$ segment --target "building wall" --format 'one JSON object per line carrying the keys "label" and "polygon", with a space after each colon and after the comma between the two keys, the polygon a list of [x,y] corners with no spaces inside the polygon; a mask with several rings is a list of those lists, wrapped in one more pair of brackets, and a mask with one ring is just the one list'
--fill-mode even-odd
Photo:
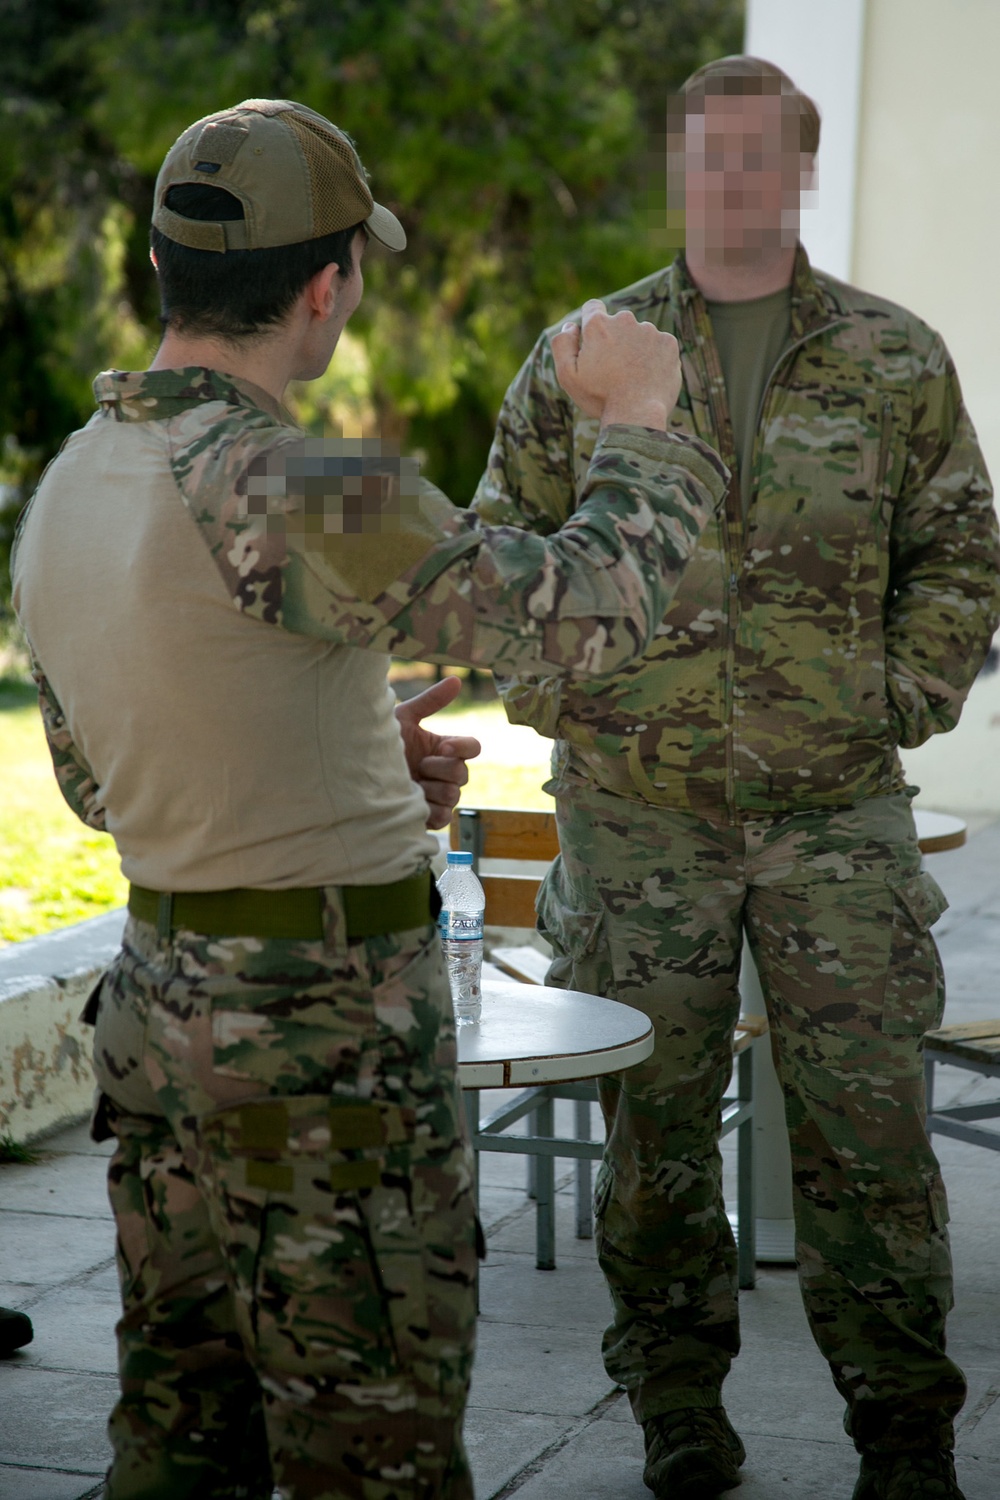
{"label": "building wall", "polygon": [[804,204],[801,219],[801,238],[814,264],[842,279],[850,279],[853,241],[866,0],[746,0],[745,51],[779,65],[818,106],[822,121],[816,201]]}
{"label": "building wall", "polygon": [[[816,100],[823,118],[819,165],[819,208],[802,214],[802,238],[816,265],[908,307],[940,332],[951,350],[995,485],[1000,481],[1000,283],[996,270],[1000,240],[1000,90],[995,79],[1000,50],[1000,0],[747,0],[746,50],[781,65]],[[1000,815],[1000,671],[975,683],[958,729],[902,756],[908,778],[921,788],[920,805],[964,814],[976,821]]]}
{"label": "building wall", "polygon": [[1000,316],[1000,282],[996,270],[1000,240],[1000,88],[996,77],[1000,52],[1000,0],[790,0],[746,0],[746,49],[782,66],[817,101],[823,118],[817,208],[803,210],[801,237],[820,267],[909,307],[941,332],[955,359],[968,403],[993,475],[1000,476],[1000,358],[996,357]]}
{"label": "building wall", "polygon": [[1000,4],[991,0],[867,0],[852,269],[854,282],[905,304],[941,332],[955,360],[969,407],[995,480],[1000,479],[1000,279],[996,273],[1000,251],[1000,90],[996,66],[1000,53]]}

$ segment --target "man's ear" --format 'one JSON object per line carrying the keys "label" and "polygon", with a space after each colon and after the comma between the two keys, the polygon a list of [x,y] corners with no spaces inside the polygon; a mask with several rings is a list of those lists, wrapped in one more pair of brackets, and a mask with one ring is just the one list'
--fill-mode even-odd
{"label": "man's ear", "polygon": [[303,291],[309,311],[321,321],[326,321],[332,314],[335,302],[335,285],[339,270],[338,264],[331,262],[318,271],[307,283]]}

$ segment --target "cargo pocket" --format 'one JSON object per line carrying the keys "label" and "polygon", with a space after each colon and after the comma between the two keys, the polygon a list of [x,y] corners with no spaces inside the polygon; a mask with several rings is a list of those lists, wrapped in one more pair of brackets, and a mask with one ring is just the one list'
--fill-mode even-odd
{"label": "cargo pocket", "polygon": [[[412,1332],[426,1323],[420,1238],[410,1209],[408,1152],[399,1150],[412,1140],[415,1124],[412,1112],[363,1100],[336,1100],[325,1094],[267,1098],[212,1113],[202,1121],[200,1135],[214,1192],[218,1234],[238,1288],[240,1330],[262,1371],[283,1377],[333,1376],[350,1381],[384,1381],[401,1374],[412,1361]],[[410,1269],[407,1285],[401,1290],[391,1285],[400,1256]]]}
{"label": "cargo pocket", "polygon": [[944,979],[938,954],[929,930],[947,908],[948,902],[936,881],[926,871],[891,885],[893,908],[889,963],[883,1003],[882,1032],[891,1035],[919,1035],[940,1025],[944,1006]]}
{"label": "cargo pocket", "polygon": [[568,878],[561,855],[556,857],[544,878],[536,899],[537,927],[552,947],[554,958],[545,983],[558,987],[575,989],[612,998],[616,997],[610,954],[604,927],[604,909],[596,893],[589,897],[575,888]]}
{"label": "cargo pocket", "polygon": [[593,1198],[593,1209],[595,1220],[599,1224],[603,1222],[611,1195],[614,1181],[612,1166],[604,1159],[597,1168]]}

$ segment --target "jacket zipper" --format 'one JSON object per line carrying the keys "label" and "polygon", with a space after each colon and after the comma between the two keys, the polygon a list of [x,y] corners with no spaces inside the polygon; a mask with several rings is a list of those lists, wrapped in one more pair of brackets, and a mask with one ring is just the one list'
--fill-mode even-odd
{"label": "jacket zipper", "polygon": [[[731,470],[730,488],[721,512],[723,548],[728,575],[728,591],[726,603],[726,645],[723,688],[723,719],[725,750],[725,799],[730,826],[735,824],[735,762],[734,741],[735,729],[734,706],[735,666],[738,601],[738,570],[743,538],[741,485],[731,419],[727,406],[721,406],[716,393],[720,386],[724,391],[724,382],[713,336],[706,346],[706,368],[708,376],[708,401],[719,449]],[[729,440],[723,453],[723,434]],[[693,338],[690,346],[697,346]]]}
{"label": "jacket zipper", "polygon": [[886,478],[892,430],[893,408],[890,398],[886,395],[882,401],[882,419],[879,454],[874,486],[873,505],[871,515],[871,521],[873,525],[877,524],[881,508],[882,496]]}
{"label": "jacket zipper", "polygon": [[846,319],[836,318],[812,329],[782,351],[774,365],[765,383],[755,418],[752,446],[752,480],[750,496],[750,506],[754,503],[757,491],[761,425],[764,414],[776,375],[788,358],[818,335],[826,332]]}
{"label": "jacket zipper", "polygon": [[[738,503],[734,508],[735,538],[729,524],[728,505],[723,511],[723,540],[728,570],[727,615],[727,639],[724,690],[724,720],[726,755],[725,795],[730,825],[737,823],[735,756],[736,725],[734,709],[735,699],[736,654],[739,608],[739,574],[742,565],[745,529],[742,507],[742,486],[738,472],[734,471],[733,485]],[[782,351],[767,378],[755,418],[751,453],[752,479],[747,516],[756,499],[761,423],[776,374],[790,357],[813,338],[833,327],[843,319],[834,319],[812,329]],[[710,396],[709,404],[720,436],[724,429],[714,398]],[[731,437],[731,425],[726,412],[726,418]]]}

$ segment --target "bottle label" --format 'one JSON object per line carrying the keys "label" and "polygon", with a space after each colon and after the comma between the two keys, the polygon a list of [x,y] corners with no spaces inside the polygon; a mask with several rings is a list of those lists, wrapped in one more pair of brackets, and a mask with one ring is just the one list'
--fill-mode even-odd
{"label": "bottle label", "polygon": [[439,927],[442,938],[450,941],[481,940],[483,936],[483,913],[470,913],[442,910],[439,919]]}

